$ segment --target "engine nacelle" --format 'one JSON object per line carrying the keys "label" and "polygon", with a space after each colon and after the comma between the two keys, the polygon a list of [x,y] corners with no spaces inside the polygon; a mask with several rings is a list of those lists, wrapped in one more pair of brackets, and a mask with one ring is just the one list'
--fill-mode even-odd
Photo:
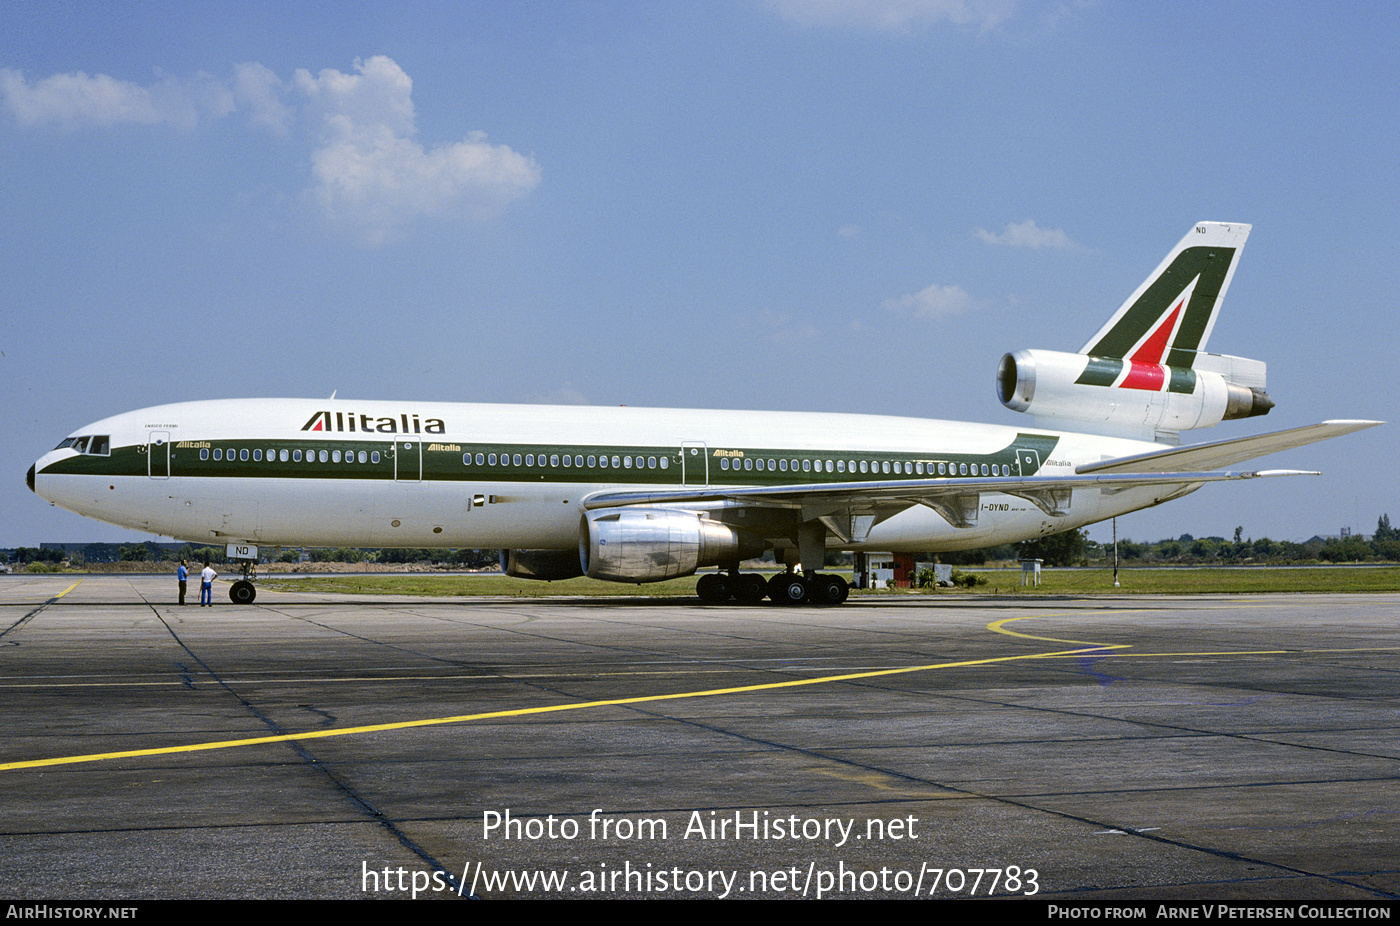
{"label": "engine nacelle", "polygon": [[[1199,367],[1173,367],[1136,361],[1039,350],[1022,350],[1004,355],[997,372],[997,396],[1006,407],[1041,417],[1105,423],[1110,429],[1130,433],[1185,430],[1212,426],[1224,420],[1265,415],[1274,405],[1263,389],[1264,363],[1203,353]],[[1241,371],[1238,378],[1252,380],[1247,384],[1234,381],[1207,366]]]}
{"label": "engine nacelle", "polygon": [[693,574],[700,567],[736,564],[742,559],[762,554],[762,542],[748,538],[726,524],[704,518],[693,512],[659,508],[621,507],[588,512],[581,518],[579,556],[585,574],[592,578],[639,583],[661,581]]}
{"label": "engine nacelle", "polygon": [[515,577],[549,581],[568,579],[582,576],[583,572],[577,551],[571,549],[561,550],[537,550],[503,549],[499,551],[501,568],[506,575]]}

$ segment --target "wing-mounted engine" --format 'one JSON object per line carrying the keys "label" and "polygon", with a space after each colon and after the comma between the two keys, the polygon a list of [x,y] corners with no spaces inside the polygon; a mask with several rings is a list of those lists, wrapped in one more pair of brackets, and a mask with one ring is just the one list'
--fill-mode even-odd
{"label": "wing-mounted engine", "polygon": [[1170,366],[1133,360],[1038,350],[1022,350],[1004,355],[997,370],[997,396],[1006,407],[1034,415],[1049,427],[1070,420],[1101,434],[1152,439],[1171,439],[1177,431],[1214,426],[1220,421],[1266,415],[1274,404],[1265,391],[1265,363],[1215,354],[1198,353],[1192,366]]}
{"label": "wing-mounted engine", "polygon": [[579,559],[587,576],[607,580],[633,582],[654,582],[689,575],[706,566],[736,567],[741,560],[762,555],[763,543],[726,524],[702,517],[696,512],[661,508],[619,507],[587,512],[580,521]]}

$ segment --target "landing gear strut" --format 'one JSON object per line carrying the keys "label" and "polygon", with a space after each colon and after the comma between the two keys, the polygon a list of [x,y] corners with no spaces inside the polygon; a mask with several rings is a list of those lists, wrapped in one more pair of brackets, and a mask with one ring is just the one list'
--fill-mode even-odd
{"label": "landing gear strut", "polygon": [[[843,603],[848,597],[851,586],[843,577],[806,570],[800,574],[789,565],[788,570],[767,579],[755,574],[740,574],[737,565],[723,572],[702,574],[697,583],[696,591],[703,604],[722,604],[732,599],[741,604],[757,604],[766,597],[780,605],[835,605]],[[799,562],[820,564],[824,562],[827,527],[822,522],[813,520],[799,525],[796,536]]]}
{"label": "landing gear strut", "polygon": [[[249,605],[253,603],[256,597],[256,587],[253,583],[256,579],[256,559],[242,559],[240,565],[242,578],[231,585],[229,592],[230,601],[238,605]],[[229,548],[233,550],[233,544]]]}

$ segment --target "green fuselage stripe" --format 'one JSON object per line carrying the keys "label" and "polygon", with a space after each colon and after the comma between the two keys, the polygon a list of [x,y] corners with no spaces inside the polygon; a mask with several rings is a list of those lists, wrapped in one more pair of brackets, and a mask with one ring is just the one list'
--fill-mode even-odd
{"label": "green fuselage stripe", "polygon": [[[691,456],[690,447],[509,444],[474,444],[442,439],[425,441],[343,440],[190,440],[168,444],[168,477],[433,481],[578,483],[587,484],[703,485],[707,484],[768,486],[934,478],[940,475],[982,475],[982,465],[1008,467],[1008,473],[1029,476],[1050,455],[1059,438],[1045,435],[1019,434],[1012,444],[988,454],[862,452],[723,447],[709,447]],[[81,454],[50,464],[43,473],[146,477],[154,475],[165,477],[166,457],[149,458],[146,445],[114,447],[109,455]],[[938,465],[958,471],[938,473]]]}

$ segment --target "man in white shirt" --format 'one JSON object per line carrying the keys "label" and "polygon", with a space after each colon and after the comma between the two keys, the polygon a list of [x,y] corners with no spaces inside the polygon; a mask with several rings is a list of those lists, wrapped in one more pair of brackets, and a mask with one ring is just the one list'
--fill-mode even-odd
{"label": "man in white shirt", "polygon": [[201,593],[200,606],[212,606],[212,582],[219,575],[212,567],[208,561],[205,561],[201,576]]}

